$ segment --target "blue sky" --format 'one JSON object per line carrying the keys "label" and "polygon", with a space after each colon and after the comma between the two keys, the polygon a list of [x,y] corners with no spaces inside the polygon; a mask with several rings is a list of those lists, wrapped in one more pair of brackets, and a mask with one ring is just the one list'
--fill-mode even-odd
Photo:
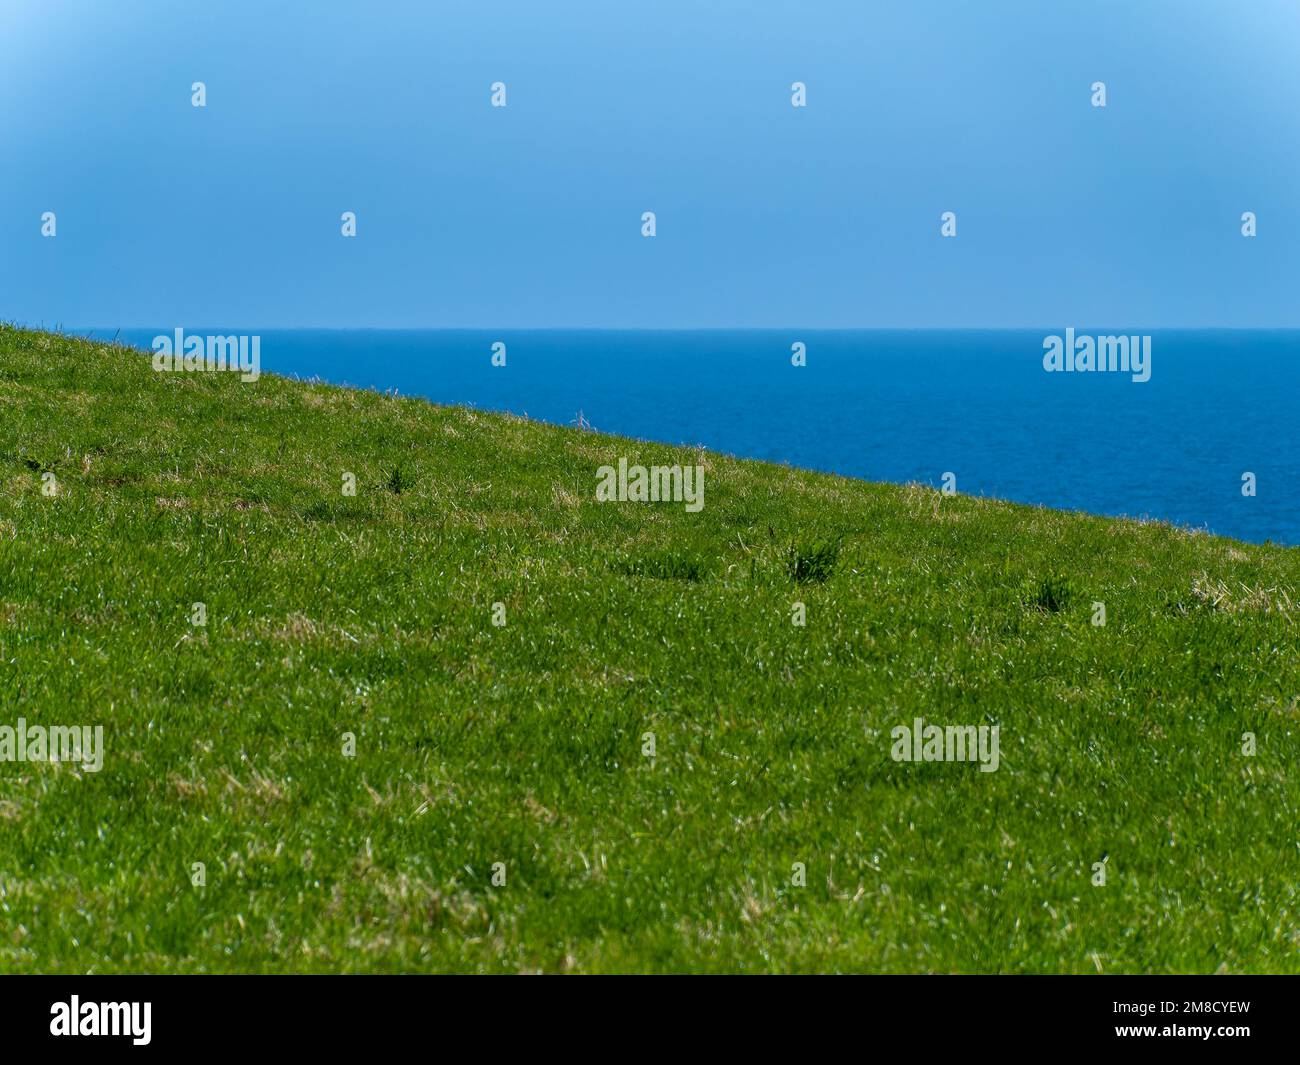
{"label": "blue sky", "polygon": [[[594,327],[1199,326],[1300,325],[1300,3],[1279,2],[818,2],[368,2],[0,0],[0,317],[31,324],[78,326]],[[939,237],[941,212],[957,212],[958,237]],[[1240,214],[1257,212],[1259,237],[1241,237]],[[358,213],[358,237],[340,236],[342,211]],[[791,82],[807,83],[808,107],[790,107]],[[508,107],[490,107],[492,82],[507,83]],[[191,82],[207,83],[208,107],[191,107]],[[41,237],[42,212],[57,212],[58,237]],[[1106,82],[1107,108],[1091,107],[1090,84]],[[657,212],[658,236],[640,236],[645,210]]]}

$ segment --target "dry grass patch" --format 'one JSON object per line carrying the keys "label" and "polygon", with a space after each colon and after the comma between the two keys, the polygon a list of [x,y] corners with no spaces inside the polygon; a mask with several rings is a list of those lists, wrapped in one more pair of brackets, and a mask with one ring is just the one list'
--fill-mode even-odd
{"label": "dry grass patch", "polygon": [[1201,604],[1229,614],[1244,612],[1278,613],[1289,619],[1295,609],[1288,590],[1278,587],[1253,587],[1239,581],[1233,586],[1226,582],[1203,575],[1193,581],[1191,592],[1194,598]]}

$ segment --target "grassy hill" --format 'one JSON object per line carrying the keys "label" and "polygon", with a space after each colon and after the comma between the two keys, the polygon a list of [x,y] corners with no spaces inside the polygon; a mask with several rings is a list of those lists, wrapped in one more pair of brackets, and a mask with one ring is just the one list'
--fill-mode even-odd
{"label": "grassy hill", "polygon": [[[1300,552],[1119,521],[845,479],[402,398],[275,378],[154,372],[147,357],[123,348],[0,327],[0,724],[104,725],[105,763],[95,774],[69,763],[0,762],[0,971],[1300,971],[1300,667],[1296,655]],[[705,506],[596,502],[596,469],[627,461],[705,466]],[[937,724],[1000,725],[1001,766],[892,760],[890,730],[920,717]]]}

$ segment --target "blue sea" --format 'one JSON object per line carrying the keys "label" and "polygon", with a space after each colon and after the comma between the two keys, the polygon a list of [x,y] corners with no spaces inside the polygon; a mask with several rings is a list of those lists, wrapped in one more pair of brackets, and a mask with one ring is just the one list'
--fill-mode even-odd
{"label": "blue sea", "polygon": [[[583,419],[599,430],[674,444],[699,444],[718,451],[876,481],[940,485],[945,472],[954,473],[958,492],[1100,514],[1159,519],[1250,541],[1300,544],[1300,407],[1297,403],[1300,331],[1152,331],[1151,376],[1144,384],[1116,372],[1048,373],[1043,368],[1044,336],[1058,330],[940,331],[709,330],[705,331],[289,330],[186,326],[187,334],[259,334],[262,370],[519,414],[565,426]],[[169,326],[121,331],[120,340],[148,350],[154,336],[174,332]],[[791,345],[806,345],[806,366],[791,366]],[[493,344],[506,345],[506,367],[491,366]],[[1242,495],[1245,472],[1256,475],[1256,495]],[[1078,334],[1118,334],[1117,328],[1077,328]],[[106,340],[117,331],[98,329],[91,335]]]}

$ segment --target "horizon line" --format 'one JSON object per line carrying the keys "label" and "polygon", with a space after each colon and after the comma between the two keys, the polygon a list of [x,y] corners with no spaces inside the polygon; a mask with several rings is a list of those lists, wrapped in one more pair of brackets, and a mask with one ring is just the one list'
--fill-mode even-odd
{"label": "horizon line", "polygon": [[[505,331],[530,332],[650,332],[673,333],[706,332],[999,332],[1051,330],[1076,327],[1068,325],[1046,324],[980,326],[952,325],[934,326],[918,325],[849,325],[835,326],[813,325],[737,326],[647,326],[625,325],[614,326],[568,325],[540,326],[516,325],[351,325],[347,326],[242,324],[235,326],[201,322],[190,326],[171,326],[172,329],[238,328],[284,331],[355,332],[478,332]],[[1105,326],[1088,324],[1088,328],[1112,329],[1119,333],[1158,330],[1188,332],[1300,332],[1300,323],[1290,325],[1149,325]],[[159,328],[156,324],[109,326],[99,325],[33,324],[4,320],[4,324],[17,328],[58,333],[85,331],[144,331]]]}

